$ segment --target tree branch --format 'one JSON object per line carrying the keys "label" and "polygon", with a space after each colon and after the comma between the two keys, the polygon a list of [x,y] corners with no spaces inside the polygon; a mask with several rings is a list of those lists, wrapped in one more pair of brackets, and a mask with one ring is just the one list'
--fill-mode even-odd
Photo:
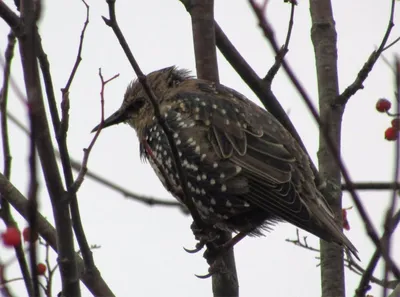
{"label": "tree branch", "polygon": [[[392,29],[394,26],[394,21],[393,23],[394,18],[395,2],[397,0],[392,0],[391,2],[390,15],[387,28],[381,43],[379,47],[376,51],[372,52],[367,61],[361,69],[358,74],[355,80],[351,85],[346,88],[344,92],[337,97],[335,104],[345,105],[350,98],[352,96],[359,90],[363,88],[363,83],[366,79],[373,68],[376,62],[380,56],[383,52],[385,50],[389,47],[385,47],[389,37]],[[390,46],[392,45],[395,43],[391,43]]]}
{"label": "tree branch", "polygon": [[71,225],[71,219],[69,214],[68,207],[59,171],[57,165],[51,140],[44,106],[36,57],[37,49],[37,40],[36,17],[33,2],[29,0],[23,0],[21,7],[21,19],[24,26],[24,35],[19,38],[20,51],[28,102],[28,107],[30,110],[31,120],[36,131],[35,138],[35,142],[39,155],[46,183],[52,204],[54,217],[56,224],[58,245],[63,293],[66,296],[80,296],[80,292],[76,261],[74,250],[73,235]]}
{"label": "tree branch", "polygon": [[[79,269],[79,276],[90,292],[97,297],[113,297],[115,296],[101,276],[99,270],[95,267],[89,271],[85,269],[83,261],[74,250],[73,256]],[[29,201],[6,179],[4,175],[0,173],[0,193],[17,211],[17,212],[27,220],[29,215]],[[41,237],[45,240],[60,257],[57,241],[58,241],[57,231],[51,225],[40,213],[37,213],[37,228]],[[61,265],[63,261],[58,261],[61,269]]]}

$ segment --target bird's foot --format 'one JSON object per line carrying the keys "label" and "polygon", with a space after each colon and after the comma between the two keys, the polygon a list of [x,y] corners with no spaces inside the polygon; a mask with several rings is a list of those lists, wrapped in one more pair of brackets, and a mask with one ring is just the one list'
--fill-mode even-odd
{"label": "bird's foot", "polygon": [[[219,274],[223,274],[228,273],[228,270],[223,259],[222,254],[219,254],[212,262],[209,267],[208,272],[207,274],[203,275],[197,275],[195,276],[201,279],[205,279],[210,277],[217,273]],[[206,260],[210,263],[208,259]]]}
{"label": "bird's foot", "polygon": [[196,240],[198,240],[198,242],[195,247],[194,249],[188,249],[184,248],[185,251],[189,253],[196,253],[203,249],[206,244],[215,242],[219,237],[218,231],[214,228],[210,227],[211,228],[204,229],[198,228],[196,224],[193,222],[191,226],[191,228]]}

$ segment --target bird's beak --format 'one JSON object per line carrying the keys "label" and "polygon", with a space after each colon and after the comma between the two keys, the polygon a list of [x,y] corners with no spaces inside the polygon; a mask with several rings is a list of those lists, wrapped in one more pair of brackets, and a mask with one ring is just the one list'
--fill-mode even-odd
{"label": "bird's beak", "polygon": [[[103,123],[102,128],[104,128],[121,123],[126,119],[124,111],[124,110],[119,109],[121,110],[118,110],[106,119],[105,119]],[[100,124],[93,128],[94,129],[90,132],[92,133],[95,132],[100,128],[101,124],[100,122]]]}

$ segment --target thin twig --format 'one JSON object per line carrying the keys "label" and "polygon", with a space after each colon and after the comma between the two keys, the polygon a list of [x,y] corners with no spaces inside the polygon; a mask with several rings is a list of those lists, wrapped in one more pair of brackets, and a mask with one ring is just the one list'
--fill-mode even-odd
{"label": "thin twig", "polygon": [[[375,269],[382,254],[382,250],[378,246],[371,258],[369,263],[363,274],[358,287],[356,290],[356,296],[359,297],[364,297],[366,293],[370,288],[369,283],[372,278],[373,273]],[[397,227],[400,221],[400,210],[398,210],[396,214],[392,217],[393,223],[392,228],[389,230],[385,230],[381,238],[381,242],[385,242],[385,238],[391,235]]]}
{"label": "thin twig", "polygon": [[[61,91],[62,95],[61,108],[62,117],[60,121],[55,100],[51,77],[48,63],[46,59],[43,59],[42,66],[43,75],[45,79],[45,84],[48,95],[48,100],[53,122],[53,126],[59,149],[61,162],[64,174],[64,179],[67,186],[67,194],[65,199],[69,201],[69,205],[71,212],[72,226],[85,263],[86,269],[89,270],[94,266],[94,260],[84,230],[81,218],[78,201],[76,194],[76,189],[71,189],[74,182],[67,142],[67,133],[69,126],[69,113],[70,101],[69,94],[72,83],[81,61],[82,57],[83,44],[86,30],[89,23],[89,7],[86,2],[82,0],[82,2],[85,6],[86,10],[86,16],[83,27],[81,31],[80,39],[76,58],[75,62],[65,87]],[[43,54],[39,57],[46,57],[42,49]]]}
{"label": "thin twig", "polygon": [[288,24],[288,29],[286,37],[285,43],[278,52],[275,57],[275,61],[274,65],[270,68],[267,74],[263,79],[263,81],[267,83],[267,85],[271,85],[274,78],[282,64],[284,58],[288,51],[289,42],[291,37],[292,30],[294,23],[294,17],[295,5],[292,1],[291,4],[291,9],[290,16]]}
{"label": "thin twig", "polygon": [[100,103],[101,101],[101,119],[99,128],[96,132],[90,144],[87,149],[86,147],[84,150],[84,155],[82,163],[82,166],[76,179],[70,188],[71,193],[76,193],[81,185],[87,172],[87,166],[90,154],[91,151],[102,129],[102,127],[104,123],[104,95],[105,85],[116,78],[119,77],[119,74],[114,75],[114,76],[107,80],[104,80],[103,75],[102,77],[101,69],[99,69],[99,74],[101,81],[101,89],[100,94],[101,98]]}
{"label": "thin twig", "polygon": [[84,1],[86,0],[81,0],[84,5],[85,5],[86,9],[86,17],[83,28],[82,28],[81,32],[80,39],[77,56],[74,65],[67,82],[65,87],[62,89],[62,93],[67,92],[69,92],[70,87],[77,72],[79,65],[82,60],[82,56],[81,56],[83,48],[83,44],[86,30],[89,23],[89,14],[90,10],[89,5]]}
{"label": "thin twig", "polygon": [[[385,231],[392,235],[393,224],[394,222],[392,218],[396,208],[399,196],[395,187],[393,189],[391,201],[387,211],[384,225]],[[395,76],[395,94],[397,94],[396,107],[398,115],[400,112],[400,62],[399,57],[396,57],[395,66],[396,71]],[[394,162],[395,162],[393,179],[394,183],[397,183],[399,179],[400,159],[400,141],[399,136],[395,142],[395,155]],[[391,236],[389,235],[383,243],[383,248],[385,248],[388,255],[390,255],[391,247]],[[385,261],[384,277],[386,282],[389,276],[390,266],[391,263]],[[387,291],[385,287],[383,291],[383,296],[386,297],[387,295]]]}
{"label": "thin twig", "polygon": [[392,29],[394,26],[394,21],[393,23],[394,18],[395,4],[396,0],[391,1],[390,15],[386,31],[380,45],[377,50],[373,51],[369,57],[367,61],[363,66],[359,72],[354,82],[345,89],[343,93],[338,96],[336,100],[336,104],[345,105],[350,98],[352,96],[359,90],[363,88],[363,83],[366,79],[373,68],[376,62],[380,56],[383,52],[397,41],[396,41],[389,46],[385,47],[389,37]]}
{"label": "thin twig", "polygon": [[[353,190],[373,190],[371,191],[380,190],[391,190],[395,189],[396,190],[400,190],[400,183],[398,182],[354,182],[352,186]],[[342,190],[347,191],[349,190],[349,186],[346,184],[342,184]]]}
{"label": "thin twig", "polygon": [[[313,252],[320,253],[320,249],[309,245],[306,240],[306,236],[303,237],[303,241],[300,237],[298,228],[296,228],[296,239],[286,239],[285,241],[293,244],[302,248]],[[355,273],[359,275],[363,275],[366,270],[353,259],[351,253],[346,253],[348,257],[344,259],[345,265],[348,269]],[[375,283],[381,286],[393,289],[400,282],[397,280],[389,281],[385,281],[377,278],[371,275],[370,280]],[[363,297],[366,295],[362,295]],[[319,259],[319,257],[316,258]]]}

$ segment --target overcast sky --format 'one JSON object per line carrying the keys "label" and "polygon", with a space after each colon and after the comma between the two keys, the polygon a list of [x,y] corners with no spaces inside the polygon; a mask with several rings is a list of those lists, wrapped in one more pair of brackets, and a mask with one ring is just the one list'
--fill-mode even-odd
{"label": "overcast sky", "polygon": [[[211,296],[211,281],[197,279],[194,274],[205,274],[208,268],[201,253],[193,255],[185,252],[182,247],[191,248],[196,244],[190,229],[191,219],[176,209],[146,206],[131,200],[87,178],[78,193],[83,223],[89,243],[102,246],[94,251],[95,263],[116,296]],[[105,79],[119,73],[120,77],[107,86],[105,111],[108,116],[120,106],[127,85],[135,76],[111,29],[104,25],[101,15],[109,16],[106,1],[90,1],[90,22],[85,39],[82,62],[71,89],[70,127],[68,137],[70,153],[74,159],[81,160],[83,147],[87,147],[93,136],[90,131],[100,121],[100,82],[97,70],[101,67]],[[287,224],[281,224],[263,238],[248,238],[239,243],[235,249],[241,296],[268,296],[305,297],[321,295],[317,254],[285,242],[285,238],[295,238],[295,228]],[[190,17],[178,0],[120,1],[116,5],[118,21],[144,73],[174,65],[195,71]],[[393,73],[381,59],[365,83],[365,88],[352,97],[347,106],[343,122],[343,157],[354,181],[392,181],[394,144],[383,139],[384,130],[391,124],[388,117],[375,111],[376,100],[382,96],[393,100]],[[350,1],[333,1],[338,38],[340,87],[341,91],[351,83],[373,49],[380,43],[387,25],[390,1],[354,0]],[[139,158],[139,145],[134,131],[126,125],[120,125],[103,131],[91,155],[88,168],[104,177],[138,193],[169,199],[173,199],[164,189],[148,164],[142,163]],[[58,102],[62,101],[59,90],[65,85],[75,59],[81,31],[85,17],[85,8],[79,0],[71,1],[44,1],[45,8],[39,25],[44,47],[50,62]],[[215,17],[226,34],[259,75],[263,77],[274,61],[274,56],[257,25],[255,18],[246,0],[216,0]],[[301,1],[296,9],[294,29],[287,60],[315,102],[317,98],[317,90],[313,50],[310,37],[310,18],[308,1]],[[318,147],[318,130],[301,99],[281,70],[273,82],[273,90],[299,131],[314,161]],[[22,193],[27,193],[29,175],[27,167],[28,149],[27,136],[14,125],[10,123],[10,137],[13,160],[12,181]],[[355,209],[349,212],[351,230],[345,233],[360,251],[361,264],[365,267],[374,250]],[[369,214],[380,231],[391,192],[359,192]],[[281,43],[285,39],[290,6],[282,1],[271,0],[267,14]],[[257,98],[243,82],[222,56],[218,54],[221,83],[237,90],[256,102]],[[26,109],[12,92],[9,96],[9,111],[26,124]],[[40,183],[40,210],[52,223],[52,213],[45,185]],[[358,284],[360,277],[346,270],[346,292],[351,297]],[[18,53],[13,64],[12,73],[20,88],[24,89]],[[8,29],[4,22],[0,22],[0,51],[4,53]],[[396,233],[392,252],[400,265],[400,235]],[[26,296],[26,291],[21,282],[12,286],[16,296]],[[0,245],[1,260],[6,261],[14,255]],[[20,276],[19,268],[15,265],[7,271],[7,278]],[[384,54],[389,61],[400,48],[398,43]],[[353,206],[349,196],[344,193],[344,207]],[[307,241],[317,247],[319,241],[310,234]],[[393,29],[391,41],[400,35],[399,26]],[[371,295],[380,296],[381,289],[373,285]],[[55,296],[61,285],[56,277]],[[27,224],[16,214],[21,227]],[[83,284],[83,296],[90,296]],[[398,11],[394,20],[400,20]]]}

